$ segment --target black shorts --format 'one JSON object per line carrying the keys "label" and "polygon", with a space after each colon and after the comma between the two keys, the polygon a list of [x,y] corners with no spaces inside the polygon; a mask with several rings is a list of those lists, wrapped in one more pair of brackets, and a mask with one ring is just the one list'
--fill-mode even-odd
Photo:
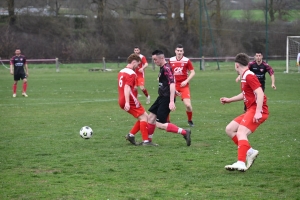
{"label": "black shorts", "polygon": [[21,80],[20,79],[24,80],[23,79],[27,78],[25,73],[18,73],[20,74],[15,74],[14,76],[14,80],[17,81]]}
{"label": "black shorts", "polygon": [[170,112],[169,105],[170,101],[170,97],[167,97],[159,96],[153,104],[149,109],[148,111],[156,115],[157,117],[156,121],[161,123],[165,123],[167,122],[167,118]]}

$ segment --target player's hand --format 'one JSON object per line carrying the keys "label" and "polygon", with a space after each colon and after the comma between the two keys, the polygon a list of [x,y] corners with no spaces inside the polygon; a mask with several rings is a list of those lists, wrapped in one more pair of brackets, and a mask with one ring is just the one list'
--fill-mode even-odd
{"label": "player's hand", "polygon": [[236,82],[239,82],[240,80],[240,75],[236,78]]}
{"label": "player's hand", "polygon": [[175,91],[175,95],[177,96],[181,96],[181,93],[177,91]]}
{"label": "player's hand", "polygon": [[253,122],[258,123],[259,123],[259,121],[262,117],[262,113],[260,112],[256,112],[253,119]]}
{"label": "player's hand", "polygon": [[130,104],[129,103],[125,103],[124,109],[125,111],[129,111],[130,107]]}
{"label": "player's hand", "polygon": [[273,83],[271,87],[275,90],[276,90],[276,87]]}
{"label": "player's hand", "polygon": [[145,70],[142,69],[137,70],[141,73]]}
{"label": "player's hand", "polygon": [[296,63],[298,67],[299,65],[298,61],[297,63]]}
{"label": "player's hand", "polygon": [[29,73],[26,73],[27,78],[29,75]]}
{"label": "player's hand", "polygon": [[169,104],[169,108],[171,111],[175,111],[176,107],[174,102],[170,102]]}
{"label": "player's hand", "polygon": [[230,103],[229,100],[229,98],[225,97],[221,97],[220,99],[220,103],[224,105],[224,104],[229,103]]}
{"label": "player's hand", "polygon": [[184,80],[186,81],[181,82],[180,87],[183,87],[187,85],[188,81]]}
{"label": "player's hand", "polygon": [[13,71],[10,71],[10,74],[13,75]]}

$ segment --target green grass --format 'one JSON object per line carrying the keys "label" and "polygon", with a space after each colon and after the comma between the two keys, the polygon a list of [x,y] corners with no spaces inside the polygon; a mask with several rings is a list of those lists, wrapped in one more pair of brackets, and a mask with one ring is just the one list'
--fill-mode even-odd
{"label": "green grass", "polygon": [[[265,14],[263,10],[248,10],[250,11],[240,10],[231,10],[229,11],[228,11],[231,18],[241,20],[239,19],[243,19],[247,16],[247,12],[253,21],[265,21]],[[299,20],[300,12],[299,10],[289,10],[289,14],[283,17],[283,20],[291,22]],[[278,17],[278,13],[276,13],[275,16],[276,20]],[[268,14],[268,18],[270,21],[270,17]]]}
{"label": "green grass", "polygon": [[[154,140],[160,147],[131,146],[124,138],[136,120],[118,107],[117,99],[117,73],[119,69],[113,64],[108,64],[107,68],[112,68],[113,72],[89,72],[88,68],[103,67],[99,64],[68,64],[62,65],[59,73],[55,72],[55,66],[29,64],[30,72],[28,87],[28,98],[21,97],[21,85],[19,81],[17,98],[12,98],[11,88],[13,80],[7,69],[0,67],[0,115],[1,119],[0,162],[0,199],[117,199],[226,199],[300,199],[300,182],[298,169],[300,165],[300,127],[299,118],[300,96],[299,90],[300,76],[294,68],[290,74],[284,74],[284,62],[269,61],[275,70],[277,91],[270,88],[270,78],[267,74],[266,92],[271,115],[268,120],[249,137],[252,146],[260,151],[260,155],[251,169],[245,173],[225,171],[224,166],[236,162],[236,147],[224,132],[225,127],[232,119],[243,111],[243,102],[224,105],[219,104],[219,98],[223,96],[231,96],[239,93],[239,84],[235,82],[236,75],[232,63],[220,62],[221,70],[217,72],[215,63],[207,63],[206,71],[196,70],[196,75],[191,83],[191,88],[195,127],[192,128],[192,145],[188,148],[181,136],[156,130]],[[177,109],[171,116],[171,121],[181,127],[188,128],[183,103],[177,100]],[[153,101],[157,95],[157,68],[154,72],[149,68],[146,73],[146,84]],[[79,137],[79,129],[85,125],[91,126],[95,133],[91,139],[85,140]],[[146,108],[144,97],[139,98]],[[136,139],[141,140],[140,133]]]}

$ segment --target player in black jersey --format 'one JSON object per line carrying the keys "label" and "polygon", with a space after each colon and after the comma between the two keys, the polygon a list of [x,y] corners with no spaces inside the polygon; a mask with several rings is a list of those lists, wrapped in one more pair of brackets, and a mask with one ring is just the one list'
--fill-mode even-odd
{"label": "player in black jersey", "polygon": [[28,67],[25,55],[21,55],[21,51],[18,47],[15,51],[15,56],[12,57],[10,61],[10,71],[11,75],[14,75],[13,93],[13,97],[16,97],[17,84],[20,79],[24,80],[23,81],[23,87],[22,94],[24,97],[28,97],[27,93],[26,95],[27,86],[28,68]]}
{"label": "player in black jersey", "polygon": [[164,54],[161,50],[157,50],[152,53],[152,58],[155,64],[160,67],[159,77],[159,81],[158,96],[156,100],[150,108],[149,107],[148,126],[149,140],[151,140],[155,129],[155,127],[166,130],[166,131],[183,135],[183,136],[186,141],[187,146],[191,146],[191,131],[189,130],[178,127],[174,124],[170,123],[167,123],[167,116],[169,115],[170,111],[174,111],[176,109],[175,104],[175,81],[173,73],[170,65],[165,59]]}

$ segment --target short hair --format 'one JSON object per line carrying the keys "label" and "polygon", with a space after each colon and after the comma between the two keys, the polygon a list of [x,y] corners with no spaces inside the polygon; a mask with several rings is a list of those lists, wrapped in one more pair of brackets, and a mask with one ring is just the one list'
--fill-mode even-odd
{"label": "short hair", "polygon": [[183,48],[183,45],[181,44],[177,44],[176,48]]}
{"label": "short hair", "polygon": [[138,48],[139,49],[140,49],[139,46],[135,46],[134,49]]}
{"label": "short hair", "polygon": [[156,50],[152,52],[152,55],[158,55],[156,56],[160,55],[164,55],[163,51],[159,50]]}
{"label": "short hair", "polygon": [[235,58],[235,62],[240,64],[244,66],[247,66],[249,62],[249,56],[247,54],[243,53],[238,53],[240,54],[237,54]]}
{"label": "short hair", "polygon": [[261,50],[257,50],[256,53],[256,54],[260,54],[263,55],[262,51]]}
{"label": "short hair", "polygon": [[138,62],[142,61],[140,60],[142,59],[138,56],[140,55],[137,55],[133,53],[133,54],[130,55],[127,59],[127,63],[131,63],[134,59],[135,60]]}

